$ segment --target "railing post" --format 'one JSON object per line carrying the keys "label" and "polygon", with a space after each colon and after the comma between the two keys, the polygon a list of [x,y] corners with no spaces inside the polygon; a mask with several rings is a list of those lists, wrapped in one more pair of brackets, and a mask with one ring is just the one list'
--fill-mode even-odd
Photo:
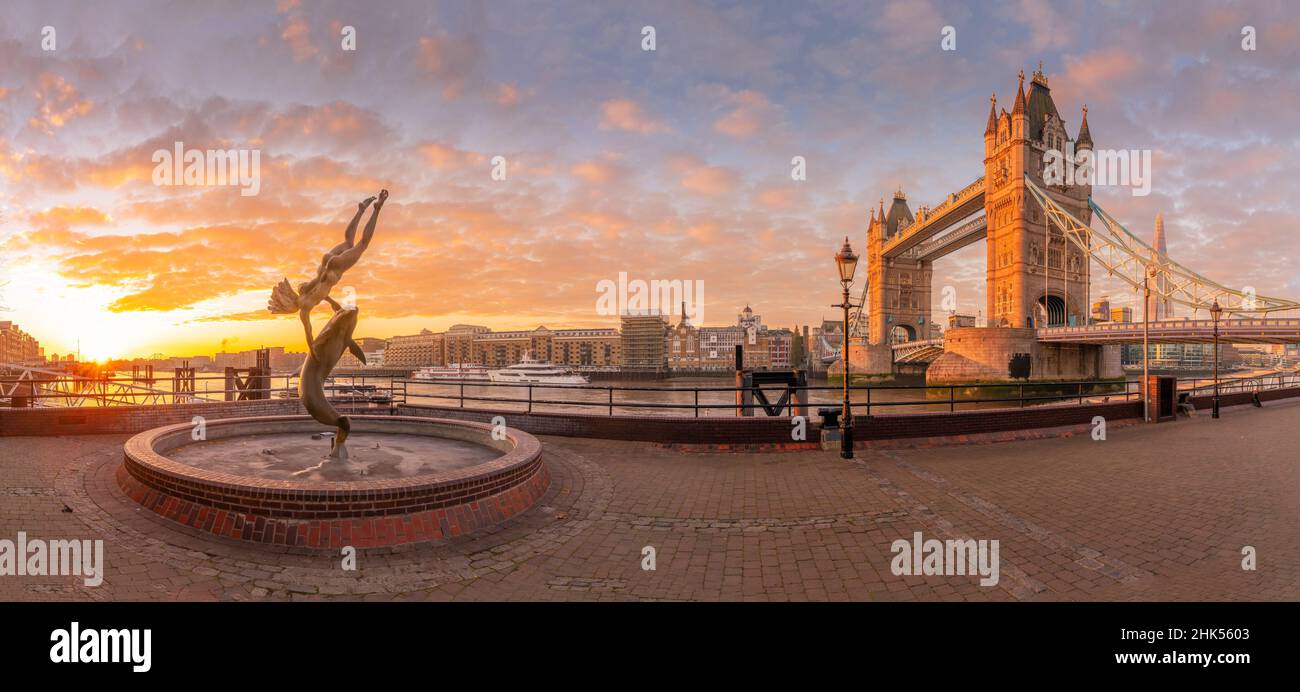
{"label": "railing post", "polygon": [[1083,394],[1084,386],[1081,381],[1078,385],[1078,395],[1079,405],[1082,405],[1083,401]]}
{"label": "railing post", "polygon": [[697,386],[694,390],[694,417],[699,418],[699,390]]}
{"label": "railing post", "polygon": [[614,390],[612,386],[607,387],[608,393],[608,414],[611,418],[613,414],[613,392]]}
{"label": "railing post", "polygon": [[1019,400],[1019,408],[1025,408],[1024,393],[1024,385],[1020,383],[1018,396]]}
{"label": "railing post", "polygon": [[459,407],[464,409],[464,382],[462,379],[459,384]]}
{"label": "railing post", "polygon": [[528,401],[527,412],[531,414],[533,402],[533,387],[532,383],[528,383]]}
{"label": "railing post", "polygon": [[955,386],[949,386],[950,394],[950,412],[955,412]]}

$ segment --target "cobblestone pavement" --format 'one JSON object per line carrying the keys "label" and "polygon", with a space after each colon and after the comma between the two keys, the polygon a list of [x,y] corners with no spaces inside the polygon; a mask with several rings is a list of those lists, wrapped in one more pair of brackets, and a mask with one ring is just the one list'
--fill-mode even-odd
{"label": "cobblestone pavement", "polygon": [[[343,571],[340,555],[247,545],[199,535],[137,508],[116,487],[113,477],[126,436],[0,438],[0,538],[104,539],[106,566],[103,585],[87,588],[78,577],[0,576],[0,600],[261,600],[265,599],[464,600],[1270,600],[1300,598],[1300,401],[1264,407],[1227,409],[1217,422],[1207,416],[1156,426],[1113,427],[1103,442],[1084,435],[994,444],[867,451],[850,463],[828,452],[686,452],[636,443],[545,437],[542,444],[554,478],[550,491],[531,511],[486,533],[439,543],[359,552],[356,571]],[[927,538],[999,540],[1000,581],[982,588],[978,576],[894,576],[891,543],[916,532]],[[1243,546],[1255,547],[1258,570],[1242,570]],[[642,550],[655,548],[656,570],[642,570]]]}

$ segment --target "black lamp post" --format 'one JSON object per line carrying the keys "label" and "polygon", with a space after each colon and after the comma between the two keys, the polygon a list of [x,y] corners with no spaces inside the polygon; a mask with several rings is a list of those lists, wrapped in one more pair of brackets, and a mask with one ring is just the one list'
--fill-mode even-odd
{"label": "black lamp post", "polygon": [[1219,418],[1220,405],[1219,392],[1219,328],[1218,324],[1222,309],[1216,298],[1210,309],[1213,321],[1214,353],[1214,394],[1212,406],[1212,418]]}
{"label": "black lamp post", "polygon": [[850,341],[849,312],[851,307],[849,287],[852,282],[858,258],[852,249],[846,236],[842,247],[835,257],[843,292],[843,303],[834,307],[843,307],[843,335],[841,353],[844,366],[844,374],[843,401],[841,421],[841,457],[847,459],[853,458],[853,427],[850,397],[849,347]]}
{"label": "black lamp post", "polygon": [[1155,275],[1155,268],[1149,265],[1144,270],[1143,289],[1143,328],[1142,357],[1143,375],[1142,382],[1144,421],[1150,424],[1151,401],[1153,401],[1153,393],[1149,386],[1149,313],[1151,292],[1150,288],[1151,280]]}

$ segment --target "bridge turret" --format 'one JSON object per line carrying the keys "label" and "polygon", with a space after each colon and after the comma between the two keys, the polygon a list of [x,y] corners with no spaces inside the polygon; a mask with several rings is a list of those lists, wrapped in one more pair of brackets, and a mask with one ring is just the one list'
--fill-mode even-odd
{"label": "bridge turret", "polygon": [[997,135],[997,119],[996,94],[990,96],[990,110],[984,135],[985,147],[985,155],[986,159],[991,155],[994,149]]}
{"label": "bridge turret", "polygon": [[1092,151],[1093,143],[1088,126],[1087,117],[1088,109],[1085,103],[1082,107],[1082,119],[1081,124],[1076,141],[1076,148],[1079,150],[1087,149]]}
{"label": "bridge turret", "polygon": [[1011,138],[1014,140],[1023,140],[1026,138],[1028,119],[1026,108],[1026,99],[1023,85],[1024,81],[1023,69],[1018,76],[1019,80],[1017,91],[1011,116],[1012,124],[1012,133]]}
{"label": "bridge turret", "polygon": [[900,186],[894,194],[890,209],[884,220],[886,237],[892,237],[912,223],[914,217],[907,203],[906,195]]}

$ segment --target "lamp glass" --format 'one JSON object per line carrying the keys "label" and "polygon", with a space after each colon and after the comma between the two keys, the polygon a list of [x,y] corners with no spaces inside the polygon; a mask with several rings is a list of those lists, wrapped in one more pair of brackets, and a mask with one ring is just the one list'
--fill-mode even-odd
{"label": "lamp glass", "polygon": [[847,237],[843,246],[839,252],[835,257],[840,276],[841,281],[846,284],[852,282],[858,260],[858,256],[853,251],[849,243]]}

